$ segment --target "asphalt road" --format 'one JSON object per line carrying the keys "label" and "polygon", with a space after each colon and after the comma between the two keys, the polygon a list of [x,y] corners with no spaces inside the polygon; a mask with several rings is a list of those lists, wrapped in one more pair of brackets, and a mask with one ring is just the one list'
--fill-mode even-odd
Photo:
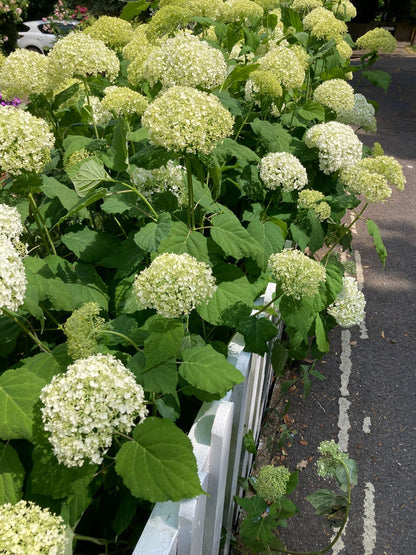
{"label": "asphalt road", "polygon": [[395,55],[380,57],[373,69],[388,71],[393,77],[387,93],[363,82],[358,91],[379,104],[377,134],[360,134],[361,140],[370,147],[376,141],[381,143],[386,153],[398,159],[407,178],[405,192],[395,192],[387,204],[369,206],[366,216],[377,221],[388,253],[385,269],[381,266],[364,222],[358,222],[355,240],[355,259],[366,299],[366,319],[364,325],[346,330],[337,329],[332,333],[331,351],[317,367],[326,377],[324,384],[314,379],[310,398],[303,400],[301,387],[290,393],[291,407],[287,424],[296,431],[285,462],[292,471],[299,465],[300,491],[295,503],[310,516],[301,520],[296,516],[283,536],[291,550],[303,551],[323,548],[330,536],[303,498],[318,487],[331,487],[330,483],[317,480],[315,469],[317,447],[322,440],[334,439],[342,444],[359,466],[359,484],[353,490],[352,509],[347,527],[341,541],[332,550],[332,554],[355,555],[412,555],[416,553],[416,487],[415,470],[416,448],[416,194],[416,55]]}

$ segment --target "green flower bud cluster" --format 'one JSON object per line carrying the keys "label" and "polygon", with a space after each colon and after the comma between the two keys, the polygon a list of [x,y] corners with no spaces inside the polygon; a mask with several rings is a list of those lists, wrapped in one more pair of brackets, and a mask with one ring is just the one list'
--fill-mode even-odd
{"label": "green flower bud cluster", "polygon": [[94,302],[89,302],[73,312],[64,325],[64,331],[67,337],[67,347],[69,356],[74,360],[81,358],[85,358],[91,355],[95,354],[97,346],[97,337],[101,329],[105,322],[103,318],[99,317],[100,309],[99,305]]}
{"label": "green flower bud cluster", "polygon": [[320,476],[324,478],[336,478],[336,469],[339,464],[348,460],[348,454],[344,453],[333,439],[330,441],[322,441],[317,449],[321,454],[321,455],[317,462],[317,471]]}
{"label": "green flower bud cluster", "polygon": [[257,494],[264,498],[267,502],[274,502],[281,498],[285,494],[290,477],[290,472],[286,467],[282,466],[265,465],[261,468],[257,477],[256,486]]}

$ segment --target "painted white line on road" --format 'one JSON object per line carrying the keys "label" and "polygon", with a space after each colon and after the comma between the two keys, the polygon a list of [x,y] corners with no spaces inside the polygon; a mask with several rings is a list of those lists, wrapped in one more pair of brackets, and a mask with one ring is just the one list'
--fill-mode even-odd
{"label": "painted white line on road", "polygon": [[375,549],[376,543],[376,532],[375,509],[375,504],[374,497],[375,491],[374,486],[371,482],[367,482],[365,487],[364,510],[364,528],[363,537],[364,555],[371,555]]}
{"label": "painted white line on road", "polygon": [[[345,547],[345,545],[343,541],[342,534],[341,536],[333,547],[331,551],[331,555],[337,555],[342,552]],[[346,525],[343,531],[343,534],[345,534],[348,524],[349,521],[347,521]],[[336,534],[335,533],[331,539],[332,542],[334,539]]]}
{"label": "painted white line on road", "polygon": [[369,417],[365,417],[363,421],[363,432],[367,434],[370,433],[371,429],[371,418]]}
{"label": "painted white line on road", "polygon": [[339,402],[339,415],[338,424],[339,428],[338,441],[339,446],[343,452],[348,452],[348,446],[349,436],[348,432],[351,427],[348,414],[348,410],[351,403],[346,399],[344,397],[340,397]]}
{"label": "painted white line on road", "polygon": [[[356,265],[356,271],[358,287],[362,291],[364,284],[364,277],[361,259],[361,256],[358,250],[354,250],[354,254]],[[368,339],[368,333],[365,322],[365,311],[364,314],[364,318],[360,325],[359,324],[360,330],[360,339]]]}
{"label": "painted white line on road", "polygon": [[341,335],[341,362],[340,366],[341,372],[341,386],[340,390],[342,396],[348,396],[349,394],[348,388],[349,380],[351,372],[352,365],[351,360],[351,347],[350,343],[351,339],[351,332],[347,329],[343,329]]}

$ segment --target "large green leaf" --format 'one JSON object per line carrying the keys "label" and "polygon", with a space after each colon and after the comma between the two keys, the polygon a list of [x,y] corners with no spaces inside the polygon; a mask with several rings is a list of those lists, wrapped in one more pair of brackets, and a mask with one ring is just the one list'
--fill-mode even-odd
{"label": "large green leaf", "polygon": [[272,152],[284,151],[288,152],[292,137],[289,132],[282,127],[279,123],[273,123],[258,119],[256,119],[250,124],[253,131],[260,139],[267,151]]}
{"label": "large green leaf", "polygon": [[188,253],[189,254],[197,259],[208,263],[209,261],[207,242],[206,238],[200,233],[191,230],[182,222],[173,222],[169,235],[160,242],[158,252],[161,253],[168,252],[178,254]]}
{"label": "large green leaf", "polygon": [[362,76],[366,78],[370,83],[377,86],[381,88],[386,92],[391,82],[391,76],[389,73],[379,70],[366,70],[368,71],[363,71]]}
{"label": "large green leaf", "polygon": [[69,211],[78,203],[79,197],[75,191],[67,186],[61,183],[56,179],[51,177],[44,174],[41,176],[43,184],[41,187],[41,191],[49,198],[58,198],[63,207]]}
{"label": "large green leaf", "polygon": [[135,18],[141,13],[149,8],[153,3],[150,3],[146,0],[134,0],[128,2],[123,8],[119,17],[125,20],[130,21]]}
{"label": "large green leaf", "polygon": [[249,223],[247,230],[254,239],[259,243],[262,248],[262,262],[260,266],[262,269],[266,269],[270,255],[279,252],[283,249],[285,242],[283,235],[283,232],[280,226],[270,221],[264,223],[259,220],[254,220]]}
{"label": "large green leaf", "polygon": [[22,488],[25,475],[25,471],[15,450],[10,444],[6,444],[0,443],[0,505],[7,503],[14,504],[22,498]]}
{"label": "large green leaf", "polygon": [[143,499],[153,502],[164,501],[179,501],[185,498],[192,498],[203,493],[198,477],[196,461],[190,440],[177,426],[168,420],[152,417],[135,427],[133,434],[133,440],[125,442],[116,456],[116,471],[134,496]]}
{"label": "large green leaf", "polygon": [[5,440],[10,439],[32,439],[33,409],[39,398],[40,393],[45,384],[45,381],[26,369],[15,369],[4,372],[0,377],[0,437]]}
{"label": "large green leaf", "polygon": [[381,236],[380,231],[377,225],[372,219],[367,220],[367,225],[368,233],[373,237],[376,250],[380,260],[384,268],[387,256],[387,251],[382,240]]}
{"label": "large green leaf", "polygon": [[251,257],[255,260],[259,259],[263,259],[263,255],[261,247],[257,241],[253,239],[245,228],[241,224],[237,217],[231,212],[219,214],[212,218],[211,236],[215,243],[221,247],[226,256],[231,256],[238,260],[244,257]]}
{"label": "large green leaf", "polygon": [[151,222],[147,224],[138,232],[134,235],[134,241],[142,250],[149,252],[153,252],[157,250],[161,241],[168,235],[172,224],[170,215],[166,213],[163,213],[158,216],[158,222]]}
{"label": "large green leaf", "polygon": [[75,174],[71,171],[71,167],[66,170],[73,183],[76,191],[80,197],[85,197],[103,182],[106,181],[111,180],[111,178],[104,168],[103,164],[96,158],[89,158],[81,165]]}
{"label": "large green leaf", "polygon": [[217,158],[220,163],[223,164],[228,161],[232,158],[235,157],[240,165],[244,166],[251,162],[260,162],[260,158],[254,151],[247,147],[243,145],[238,143],[230,138],[225,138],[222,142],[218,144],[213,153]]}
{"label": "large green leaf", "polygon": [[138,382],[143,386],[144,390],[154,393],[175,394],[178,381],[178,376],[176,360],[174,358],[167,360],[156,366],[154,366],[150,369],[146,369],[145,364],[145,358],[140,357],[141,353],[137,353],[128,363],[128,368],[133,371]]}
{"label": "large green leaf", "polygon": [[214,394],[220,394],[225,395],[225,393],[244,380],[243,375],[230,363],[226,359],[223,355],[219,353],[210,345],[198,347],[183,351],[183,362],[179,367],[179,373],[189,384],[198,389]]}
{"label": "large green leaf", "polygon": [[201,304],[196,310],[202,318],[213,325],[228,325],[229,321],[233,318],[233,312],[236,307],[241,311],[241,305],[247,306],[250,312],[254,299],[252,288],[242,271],[237,267],[230,264],[222,264],[214,268],[214,274],[218,282],[217,289],[207,303]]}
{"label": "large green leaf", "polygon": [[77,257],[86,262],[96,262],[105,257],[110,252],[115,251],[119,251],[120,245],[119,241],[112,234],[92,230],[87,227],[83,227],[74,231],[70,231],[60,237],[62,241]]}
{"label": "large green leaf", "polygon": [[277,328],[270,320],[264,317],[260,318],[257,316],[250,316],[250,317],[242,319],[236,329],[243,334],[245,342],[245,350],[247,351],[256,353],[263,356],[269,349],[267,342],[277,336]]}
{"label": "large green leaf", "polygon": [[169,319],[156,315],[146,321],[145,330],[150,332],[148,337],[144,343],[144,353],[146,357],[146,370],[163,363],[169,359],[179,357],[181,351],[182,341],[184,334],[183,323],[178,319]]}
{"label": "large green leaf", "polygon": [[21,360],[20,363],[23,365],[18,368],[27,370],[31,372],[46,382],[50,382],[50,381],[54,375],[62,372],[62,368],[52,354],[46,353],[39,353],[32,357]]}

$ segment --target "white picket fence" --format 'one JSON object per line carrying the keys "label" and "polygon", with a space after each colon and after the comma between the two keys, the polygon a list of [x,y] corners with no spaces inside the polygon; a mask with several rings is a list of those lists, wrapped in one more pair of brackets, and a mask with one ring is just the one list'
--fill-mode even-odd
{"label": "white picket fence", "polygon": [[[228,359],[244,375],[245,380],[231,391],[221,400],[203,404],[191,429],[189,434],[197,461],[199,476],[202,488],[209,494],[175,503],[171,502],[157,503],[154,508],[132,555],[209,555],[228,554],[232,527],[237,517],[237,511],[234,501],[234,495],[240,495],[237,481],[240,476],[247,478],[250,474],[253,456],[243,448],[243,435],[251,430],[256,441],[260,433],[261,422],[267,402],[273,375],[269,355],[264,357],[243,351],[243,337],[237,333],[229,347]],[[258,304],[265,304],[271,300],[275,288],[271,283]]]}

